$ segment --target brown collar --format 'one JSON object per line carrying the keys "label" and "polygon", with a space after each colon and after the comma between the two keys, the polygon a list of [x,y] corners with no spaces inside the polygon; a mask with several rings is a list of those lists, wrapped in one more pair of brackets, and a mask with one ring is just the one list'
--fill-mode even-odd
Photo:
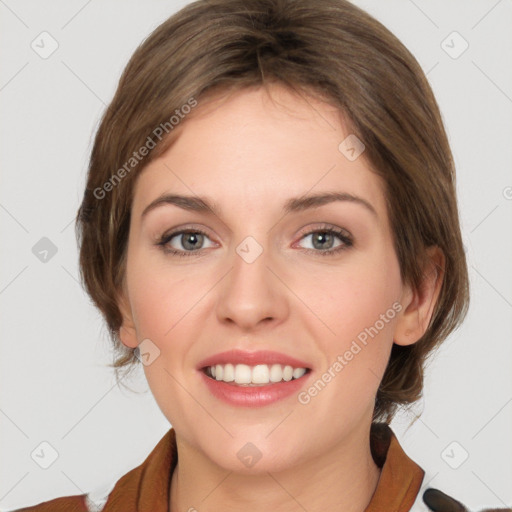
{"label": "brown collar", "polygon": [[377,487],[367,507],[364,512],[380,512],[384,511],[403,512],[409,511],[417,497],[425,473],[422,468],[407,456],[390,427],[384,423],[373,423],[371,427],[370,442],[372,455],[376,464],[381,468],[381,472]]}

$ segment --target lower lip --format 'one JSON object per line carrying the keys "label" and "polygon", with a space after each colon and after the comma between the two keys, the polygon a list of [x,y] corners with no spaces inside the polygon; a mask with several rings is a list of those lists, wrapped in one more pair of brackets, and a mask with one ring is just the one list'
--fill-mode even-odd
{"label": "lower lip", "polygon": [[217,398],[231,405],[246,407],[259,407],[271,404],[297,393],[303,387],[306,380],[311,372],[306,373],[303,377],[286,382],[287,381],[261,386],[239,386],[210,378],[204,372],[200,370],[203,380],[212,394]]}

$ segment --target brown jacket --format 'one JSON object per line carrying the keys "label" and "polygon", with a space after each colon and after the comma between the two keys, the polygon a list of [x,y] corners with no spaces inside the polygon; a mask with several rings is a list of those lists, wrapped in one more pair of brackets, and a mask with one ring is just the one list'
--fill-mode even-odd
{"label": "brown jacket", "polygon": [[[143,463],[120,478],[104,500],[93,499],[90,495],[78,495],[58,498],[33,506],[21,509],[13,512],[108,512],[169,512],[169,495],[170,481],[177,462],[177,453],[175,432],[172,427],[159,442]],[[430,490],[420,495],[421,486],[425,473],[419,466],[406,455],[389,426],[383,423],[372,423],[370,440],[372,455],[376,463],[382,469],[378,485],[365,512],[412,512],[445,511],[462,512],[466,510],[459,502],[437,490]],[[433,508],[427,507],[426,502]]]}

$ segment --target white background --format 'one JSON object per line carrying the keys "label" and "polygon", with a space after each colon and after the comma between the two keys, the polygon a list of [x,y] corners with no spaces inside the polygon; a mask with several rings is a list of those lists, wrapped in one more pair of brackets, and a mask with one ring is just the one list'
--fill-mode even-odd
{"label": "white background", "polygon": [[[100,317],[78,283],[77,251],[73,220],[82,197],[87,161],[100,116],[113,95],[121,72],[136,46],[158,25],[187,2],[165,1],[65,0],[52,2],[0,0],[0,44],[1,168],[0,209],[1,244],[0,277],[1,338],[0,397],[0,510],[7,510],[66,495],[80,494],[114,481],[143,461],[170,426],[149,392],[142,371],[129,384],[137,394],[116,387],[112,370],[105,366],[112,361],[109,342]],[[414,411],[423,415],[408,429],[415,414],[403,414],[391,425],[407,453],[426,470],[431,485],[453,495],[475,510],[483,506],[512,506],[512,278],[512,166],[512,50],[512,2],[508,0],[451,1],[361,0],[355,2],[380,20],[406,44],[426,72],[439,103],[456,160],[461,218],[470,272],[472,301],[468,320],[446,342],[428,368],[424,398]],[[41,469],[29,456],[43,440],[51,444],[60,455],[48,469]],[[60,46],[48,59],[42,59],[30,46],[42,31],[48,31]],[[469,48],[455,60],[446,53],[440,44],[455,30],[469,43]],[[40,238],[50,238],[58,252],[44,264],[31,251]],[[447,43],[459,49],[461,41],[450,36]],[[458,464],[466,452],[470,456],[457,470],[449,466]]]}

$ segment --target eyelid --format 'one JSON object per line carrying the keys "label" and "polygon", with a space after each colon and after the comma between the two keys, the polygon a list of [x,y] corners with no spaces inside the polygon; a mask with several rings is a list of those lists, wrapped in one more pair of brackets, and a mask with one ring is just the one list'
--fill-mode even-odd
{"label": "eyelid", "polygon": [[205,227],[192,224],[183,224],[185,225],[180,225],[165,231],[160,235],[157,232],[156,236],[158,240],[178,234],[189,231],[190,232],[198,232],[206,235],[211,238],[210,231],[209,229]]}
{"label": "eyelid", "polygon": [[327,256],[335,256],[345,250],[354,246],[354,238],[350,232],[344,228],[326,223],[323,223],[319,226],[311,226],[302,230],[301,230],[298,241],[294,243],[292,247],[294,247],[307,237],[319,232],[325,232],[335,236],[340,240],[341,244],[336,247],[323,251],[307,248],[302,248],[303,251],[316,255]]}
{"label": "eyelid", "polygon": [[352,239],[353,238],[350,232],[345,228],[332,224],[327,223],[322,223],[310,225],[310,224],[299,230],[299,237],[313,233],[319,231],[330,231],[330,230],[341,233],[348,238]]}

